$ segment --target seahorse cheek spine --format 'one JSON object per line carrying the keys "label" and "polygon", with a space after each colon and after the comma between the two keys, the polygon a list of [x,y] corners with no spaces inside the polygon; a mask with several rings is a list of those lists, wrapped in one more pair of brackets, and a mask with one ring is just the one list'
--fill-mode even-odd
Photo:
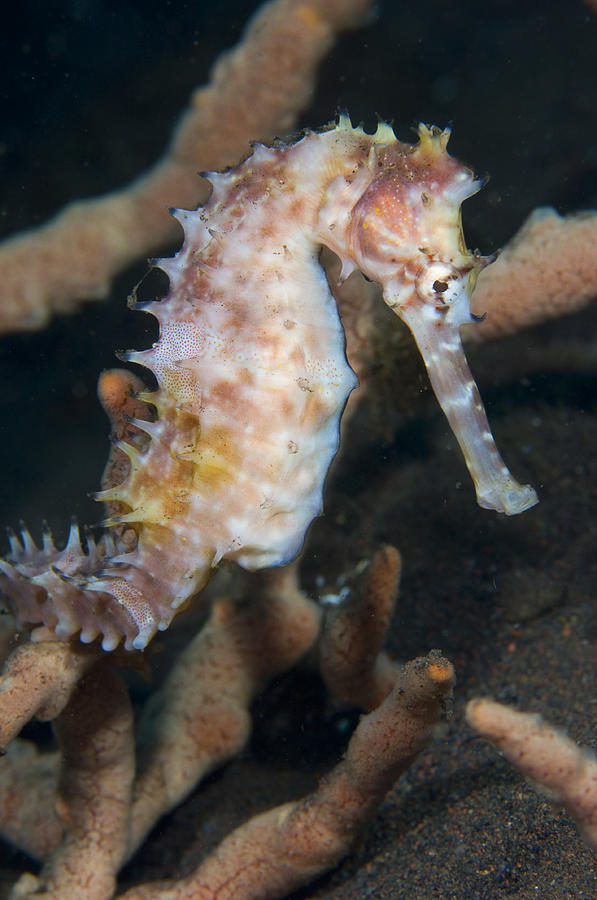
{"label": "seahorse cheek spine", "polygon": [[134,550],[114,547],[109,538],[83,552],[74,530],[64,551],[57,551],[49,537],[38,551],[27,532],[13,542],[12,560],[2,563],[6,593],[19,622],[43,623],[31,633],[34,640],[79,633],[88,642],[101,635],[104,649],[113,649],[123,637],[126,649],[141,649],[201,590],[218,561],[231,558],[250,569],[286,563],[299,550],[309,523],[320,512],[324,479],[337,447],[341,412],[356,380],[345,359],[343,330],[317,253],[324,243],[342,258],[342,278],[358,267],[383,286],[385,301],[409,324],[421,349],[434,387],[464,451],[481,504],[510,513],[533,505],[535,493],[513,481],[498,455],[460,346],[458,327],[469,318],[469,277],[483,263],[466,251],[460,225],[459,204],[479,187],[472,175],[446,154],[447,133],[421,127],[418,147],[400,144],[387,124],[369,136],[342,117],[337,126],[284,147],[257,147],[250,159],[225,174],[210,174],[214,192],[206,205],[195,212],[175,211],[185,231],[183,247],[173,259],[156,262],[171,279],[167,298],[141,307],[158,318],[161,337],[151,349],[126,356],[154,371],[159,388],[140,397],[156,410],[155,421],[133,420],[136,440],[117,443],[129,459],[129,473],[122,483],[96,495],[121,510],[105,524],[130,523],[138,537]]}

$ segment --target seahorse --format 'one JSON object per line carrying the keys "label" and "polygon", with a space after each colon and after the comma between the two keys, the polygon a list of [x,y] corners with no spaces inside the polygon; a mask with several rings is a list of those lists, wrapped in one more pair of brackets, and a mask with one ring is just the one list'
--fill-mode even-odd
{"label": "seahorse", "polygon": [[471,319],[469,300],[475,278],[487,260],[466,250],[459,207],[482,183],[446,152],[450,131],[419,125],[417,145],[401,143],[387,123],[370,135],[343,115],[335,124],[290,143],[255,146],[246,161],[223,173],[206,173],[213,187],[209,202],[195,211],[173,210],[184,230],[184,243],[175,257],[154,262],[170,279],[166,299],[137,306],[159,321],[159,339],[150,349],[125,355],[153,372],[159,388],[139,394],[138,401],[153,412],[130,422],[137,438],[117,442],[130,461],[124,481],[95,495],[118,510],[104,525],[134,528],[136,546],[124,546],[115,529],[98,543],[88,536],[84,550],[75,524],[64,550],[57,550],[48,532],[39,550],[26,529],[11,538],[11,556],[0,564],[0,586],[20,627],[29,623],[32,640],[78,636],[85,643],[101,638],[103,649],[140,649],[199,593],[220,561],[228,558],[250,570],[286,564],[300,551],[308,525],[321,512],[324,480],[338,446],[340,416],[357,379],[346,361],[344,331],[318,255],[323,244],[339,255],[342,281],[356,269],[382,286],[384,302],[410,327],[428,370],[431,384],[462,449],[481,506],[513,515],[537,503],[534,490],[515,481],[500,457],[461,345],[459,327]]}

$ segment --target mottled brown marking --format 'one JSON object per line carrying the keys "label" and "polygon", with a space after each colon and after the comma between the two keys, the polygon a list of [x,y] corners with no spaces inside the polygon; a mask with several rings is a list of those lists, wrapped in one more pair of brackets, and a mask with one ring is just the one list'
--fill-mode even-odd
{"label": "mottled brown marking", "polygon": [[224,380],[213,385],[210,391],[210,399],[213,405],[222,410],[223,414],[230,415],[238,408],[243,394],[242,388],[237,381]]}
{"label": "mottled brown marking", "polygon": [[296,195],[293,200],[289,205],[288,212],[286,214],[291,219],[295,221],[303,221],[306,207],[306,201]]}

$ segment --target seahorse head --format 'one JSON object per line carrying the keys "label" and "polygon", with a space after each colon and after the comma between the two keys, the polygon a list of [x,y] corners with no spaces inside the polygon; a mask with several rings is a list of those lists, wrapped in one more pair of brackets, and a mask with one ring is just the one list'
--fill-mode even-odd
{"label": "seahorse head", "polygon": [[457,325],[470,319],[468,300],[478,273],[487,261],[468,250],[463,236],[460,208],[462,202],[480,189],[482,181],[448,154],[446,148],[451,131],[431,128],[421,124],[418,129],[419,143],[413,147],[395,141],[375,147],[374,159],[368,162],[379,170],[352,210],[348,239],[352,254],[363,273],[382,284],[386,301],[399,316],[410,305],[423,304]]}
{"label": "seahorse head", "polygon": [[[479,271],[491,261],[467,250],[463,234],[460,211],[462,202],[479,190],[483,182],[446,152],[450,131],[419,125],[419,142],[414,147],[398,141],[389,125],[381,123],[367,146],[364,140],[358,146],[367,150],[348,175],[337,177],[331,183],[320,211],[319,227],[323,242],[341,256],[343,278],[356,268],[381,285],[385,302],[409,327],[421,353],[435,393],[459,443],[476,488],[479,505],[514,515],[538,502],[533,490],[514,481],[496,449],[479,394],[467,364],[460,340],[460,326],[471,321],[470,298]],[[342,119],[337,126],[341,135],[350,125]]]}

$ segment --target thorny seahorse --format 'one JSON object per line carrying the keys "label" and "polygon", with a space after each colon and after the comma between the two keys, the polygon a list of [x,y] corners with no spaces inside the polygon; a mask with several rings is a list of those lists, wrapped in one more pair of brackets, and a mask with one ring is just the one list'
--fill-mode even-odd
{"label": "thorny seahorse", "polygon": [[127,359],[148,367],[156,377],[159,389],[139,395],[154,411],[153,421],[133,420],[145,440],[118,443],[131,462],[123,483],[95,495],[122,510],[105,524],[130,523],[137,536],[136,547],[126,549],[116,534],[82,547],[75,527],[63,552],[56,549],[49,533],[39,550],[26,530],[11,539],[11,559],[1,563],[0,586],[19,625],[31,623],[33,640],[78,634],[84,643],[101,636],[103,649],[141,649],[202,589],[219,560],[233,559],[248,570],[284,564],[298,553],[311,520],[321,512],[323,483],[338,445],[340,416],[357,379],[346,361],[344,335],[334,300],[318,259],[323,244],[341,258],[343,280],[355,269],[382,286],[385,303],[410,327],[422,355],[434,390],[461,447],[481,506],[514,515],[538,502],[533,489],[515,482],[499,455],[461,346],[459,327],[471,319],[469,298],[477,272],[487,262],[466,249],[460,219],[460,203],[479,189],[481,183],[445,151],[450,131],[420,126],[417,146],[400,143],[387,123],[370,136],[342,115],[337,124],[288,144],[255,147],[251,156],[225,174],[208,173],[214,190],[207,204],[195,211],[174,211],[186,234],[177,256],[155,262],[171,280],[167,298],[142,306],[159,321],[160,338],[149,350],[129,353]]}

